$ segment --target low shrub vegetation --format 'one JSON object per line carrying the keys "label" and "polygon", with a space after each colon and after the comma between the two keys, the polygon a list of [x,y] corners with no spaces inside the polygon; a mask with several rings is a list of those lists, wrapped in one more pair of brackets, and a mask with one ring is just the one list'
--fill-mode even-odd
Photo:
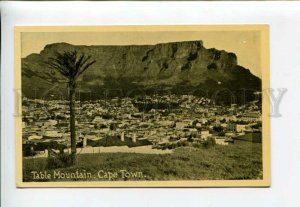
{"label": "low shrub vegetation", "polygon": [[[251,143],[247,142],[225,146],[217,145],[211,140],[207,144],[207,149],[201,143],[196,146],[182,146],[174,149],[173,154],[145,154],[123,153],[78,154],[77,164],[69,167],[67,157],[61,157],[57,160],[48,160],[45,158],[27,158],[23,160],[23,181],[28,182],[33,181],[31,171],[46,171],[50,173],[59,170],[66,172],[73,172],[77,170],[84,170],[96,175],[100,169],[106,172],[117,172],[121,170],[133,171],[141,171],[145,176],[141,178],[132,178],[128,180],[219,180],[217,179],[225,180],[262,179],[262,147],[260,143]],[[100,180],[97,175],[85,180],[80,181],[96,180]],[[75,178],[66,180],[60,179],[54,181],[67,181],[78,180]],[[124,180],[120,176],[114,180]],[[40,180],[44,182],[54,180]]]}
{"label": "low shrub vegetation", "polygon": [[72,165],[72,159],[70,154],[65,153],[63,154],[59,154],[56,156],[52,157],[48,157],[47,160],[47,169],[54,169],[68,167]]}

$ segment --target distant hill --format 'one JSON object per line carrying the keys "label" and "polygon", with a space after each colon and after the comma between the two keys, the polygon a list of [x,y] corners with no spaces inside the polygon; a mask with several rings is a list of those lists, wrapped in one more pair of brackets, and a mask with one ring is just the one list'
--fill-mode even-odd
{"label": "distant hill", "polygon": [[39,54],[32,54],[22,59],[22,88],[24,96],[31,98],[49,98],[49,96],[56,98],[67,98],[67,93],[66,84],[64,78],[56,71],[48,67],[45,62],[57,52],[76,50],[80,53],[84,53],[91,56],[97,62],[83,74],[79,80],[80,95],[81,99],[100,98],[104,96],[104,90],[108,95],[127,96],[131,96],[136,94],[153,93],[153,91],[169,91],[183,94],[190,93],[201,96],[211,96],[217,93],[221,101],[229,102],[230,97],[228,91],[225,95],[224,90],[230,90],[235,95],[238,102],[243,98],[241,94],[245,88],[247,91],[246,99],[250,101],[254,99],[253,91],[261,91],[261,79],[255,76],[247,69],[237,64],[237,56],[233,53],[229,53],[223,50],[211,49],[206,49],[203,45],[203,41],[189,41],[185,42],[177,42],[152,45],[103,46],[77,46],[65,43],[48,44]]}

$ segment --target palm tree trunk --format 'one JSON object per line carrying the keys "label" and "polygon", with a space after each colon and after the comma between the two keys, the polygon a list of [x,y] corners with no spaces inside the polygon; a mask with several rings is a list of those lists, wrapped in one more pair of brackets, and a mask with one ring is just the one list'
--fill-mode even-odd
{"label": "palm tree trunk", "polygon": [[75,163],[76,165],[76,139],[75,122],[75,91],[76,87],[75,82],[74,80],[70,80],[69,87],[69,99],[70,117],[70,126],[71,144],[71,156],[73,166]]}

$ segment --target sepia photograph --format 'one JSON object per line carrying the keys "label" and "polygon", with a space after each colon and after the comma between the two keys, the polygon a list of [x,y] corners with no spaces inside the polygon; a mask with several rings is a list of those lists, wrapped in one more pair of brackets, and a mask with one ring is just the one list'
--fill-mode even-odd
{"label": "sepia photograph", "polygon": [[270,186],[270,129],[269,104],[264,90],[269,88],[269,25],[179,25],[175,26],[24,26],[15,27],[15,63],[16,177],[17,187],[227,187]]}

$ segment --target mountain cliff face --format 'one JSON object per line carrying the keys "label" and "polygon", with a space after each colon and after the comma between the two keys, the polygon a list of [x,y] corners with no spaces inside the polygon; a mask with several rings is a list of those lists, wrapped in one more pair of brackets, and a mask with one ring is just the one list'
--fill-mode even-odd
{"label": "mountain cliff face", "polygon": [[49,58],[54,56],[55,52],[62,52],[72,50],[76,50],[80,53],[91,55],[96,62],[81,76],[78,82],[82,97],[89,95],[95,98],[103,96],[103,90],[115,91],[123,96],[132,95],[132,91],[137,91],[150,92],[154,90],[169,90],[175,93],[195,93],[195,95],[209,95],[221,91],[230,90],[236,92],[245,89],[251,91],[256,91],[261,90],[261,80],[257,77],[251,74],[249,70],[238,65],[236,55],[222,50],[204,48],[202,41],[189,41],[187,42],[179,42],[150,45],[108,46],[79,46],[63,43],[57,43],[48,45],[38,54],[32,54],[22,59],[22,89],[25,96],[31,98],[35,96],[39,98],[46,98],[51,94],[54,96],[66,96],[66,84],[64,78],[56,71],[48,67],[45,63]]}

